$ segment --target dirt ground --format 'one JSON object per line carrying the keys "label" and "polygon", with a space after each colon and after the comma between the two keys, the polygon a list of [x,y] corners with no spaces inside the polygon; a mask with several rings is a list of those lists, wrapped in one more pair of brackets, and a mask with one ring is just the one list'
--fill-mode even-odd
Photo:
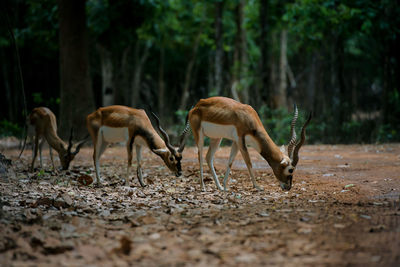
{"label": "dirt ground", "polygon": [[[217,190],[207,166],[205,166],[206,192],[200,190],[197,154],[195,147],[184,150],[183,177],[177,178],[166,168],[158,157],[145,150],[143,168],[148,186],[144,188],[140,187],[136,175],[135,164],[131,172],[132,182],[128,188],[121,183],[126,173],[126,153],[124,147],[115,146],[107,149],[102,158],[101,170],[104,180],[104,186],[100,188],[84,185],[93,174],[92,151],[90,147],[84,148],[73,163],[70,171],[56,175],[51,169],[47,148],[44,157],[45,171],[27,172],[32,152],[26,151],[21,160],[16,160],[19,151],[10,149],[1,151],[7,158],[12,159],[15,172],[1,174],[0,187],[0,266],[9,266],[206,266],[222,265],[247,266],[273,265],[282,266],[341,266],[346,265],[369,266],[400,266],[400,144],[381,145],[322,145],[304,146],[300,152],[300,161],[294,177],[294,187],[288,192],[282,192],[267,163],[252,149],[251,154],[258,182],[265,190],[260,192],[252,188],[251,181],[242,158],[238,155],[232,169],[229,193]],[[215,162],[218,175],[223,176],[230,149],[225,147],[217,152]]]}

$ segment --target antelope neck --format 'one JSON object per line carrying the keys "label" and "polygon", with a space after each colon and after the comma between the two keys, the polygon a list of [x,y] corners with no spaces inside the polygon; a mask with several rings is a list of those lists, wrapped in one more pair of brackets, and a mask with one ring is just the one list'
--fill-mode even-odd
{"label": "antelope neck", "polygon": [[45,133],[45,138],[46,140],[52,148],[54,148],[58,153],[66,151],[64,142],[61,140],[55,132],[50,130]]}
{"label": "antelope neck", "polygon": [[269,136],[265,129],[262,133],[258,133],[257,135],[257,139],[260,144],[261,148],[260,156],[261,155],[268,162],[270,166],[272,166],[280,162],[282,158],[282,153],[278,147],[272,140]]}

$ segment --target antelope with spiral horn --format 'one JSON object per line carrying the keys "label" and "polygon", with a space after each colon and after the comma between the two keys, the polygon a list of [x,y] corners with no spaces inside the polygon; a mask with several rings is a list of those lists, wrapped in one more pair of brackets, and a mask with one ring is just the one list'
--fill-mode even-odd
{"label": "antelope with spiral horn", "polygon": [[[57,124],[55,115],[51,110],[45,107],[37,107],[32,110],[27,120],[28,128],[28,133],[34,134],[34,144],[32,160],[30,167],[30,171],[33,171],[38,149],[39,151],[41,168],[43,168],[42,163],[42,148],[45,139],[48,142],[51,161],[55,171],[57,171],[53,160],[52,147],[58,152],[61,165],[63,170],[67,170],[71,162],[79,152],[82,145],[86,142],[86,138],[78,143],[73,153],[72,150],[73,129],[71,127],[71,131],[68,146],[61,140],[57,134]],[[24,149],[26,142],[26,135],[23,148],[20,154],[21,155]],[[39,145],[40,138],[42,140]]]}
{"label": "antelope with spiral horn", "polygon": [[145,186],[142,175],[141,156],[141,150],[143,146],[148,148],[163,160],[165,164],[178,178],[182,173],[181,164],[182,154],[185,144],[185,140],[189,127],[188,123],[180,138],[180,144],[177,148],[171,145],[168,134],[160,125],[159,117],[152,113],[163,139],[156,133],[145,111],[141,109],[136,109],[124,106],[116,105],[100,108],[87,116],[86,121],[88,130],[92,138],[94,148],[93,157],[96,173],[95,183],[100,186],[101,182],[99,159],[109,143],[122,142],[126,142],[126,146],[128,157],[127,172],[125,181],[125,185],[129,185],[129,178],[130,167],[132,163],[132,152],[135,145],[137,161],[137,174],[141,187]]}
{"label": "antelope with spiral horn", "polygon": [[219,190],[223,190],[214,169],[213,162],[214,155],[218,148],[223,137],[233,141],[227,167],[223,182],[225,192],[227,190],[230,170],[233,162],[238,151],[240,151],[248,169],[254,188],[261,189],[256,182],[248,150],[247,145],[256,149],[259,154],[268,162],[280,184],[281,190],[290,190],[292,186],[293,175],[299,159],[299,151],[305,141],[305,131],[307,126],[311,119],[311,113],[302,128],[301,133],[301,140],[296,144],[295,124],[298,116],[298,111],[296,105],[294,116],[291,125],[291,138],[288,147],[288,155],[285,154],[272,140],[263,126],[261,121],[256,111],[250,106],[225,97],[212,97],[205,99],[201,99],[189,112],[189,120],[198,150],[198,156],[200,167],[200,177],[202,190],[206,190],[203,179],[203,160],[202,153],[204,140],[204,136],[210,137],[210,142],[209,149],[206,156],[206,159],[214,180]]}

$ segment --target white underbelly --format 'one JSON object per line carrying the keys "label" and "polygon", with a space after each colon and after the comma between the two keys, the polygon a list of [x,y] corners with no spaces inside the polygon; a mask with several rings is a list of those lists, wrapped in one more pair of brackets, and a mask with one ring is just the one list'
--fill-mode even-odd
{"label": "white underbelly", "polygon": [[[235,126],[233,125],[222,125],[203,121],[201,124],[201,128],[205,136],[209,137],[210,138],[225,138],[231,140],[238,143],[239,139],[238,134]],[[254,148],[259,152],[261,151],[258,142],[252,137],[254,136],[246,135],[245,140],[246,145],[247,145]]]}
{"label": "white underbelly", "polygon": [[238,141],[238,136],[237,131],[235,126],[231,125],[223,125],[207,122],[202,122],[201,124],[201,128],[205,136],[212,138],[224,138],[229,139],[236,142]]}
{"label": "white underbelly", "polygon": [[123,127],[117,128],[105,126],[101,126],[99,130],[99,135],[102,136],[103,140],[108,143],[127,142],[129,138],[129,131],[127,127]]}

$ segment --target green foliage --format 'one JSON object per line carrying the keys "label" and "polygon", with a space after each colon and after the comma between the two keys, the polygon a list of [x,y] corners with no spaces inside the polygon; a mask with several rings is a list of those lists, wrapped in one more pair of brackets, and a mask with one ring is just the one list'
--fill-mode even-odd
{"label": "green foliage", "polygon": [[43,169],[41,169],[37,174],[37,176],[38,178],[43,176],[45,174],[45,170]]}
{"label": "green foliage", "polygon": [[377,141],[382,143],[389,142],[400,142],[400,120],[399,116],[400,112],[400,93],[396,90],[394,90],[389,93],[389,98],[390,114],[388,114],[388,121],[394,122],[391,124],[386,124],[380,125],[378,130]]}
{"label": "green foliage", "polygon": [[55,98],[51,97],[48,99],[43,98],[43,94],[40,92],[34,92],[36,93],[32,93],[32,99],[35,106],[39,106],[39,105],[48,107],[52,107],[60,104],[60,98]]}
{"label": "green foliage", "polygon": [[340,141],[342,143],[356,143],[354,142],[363,143],[368,143],[373,142],[374,136],[374,135],[371,131],[371,129],[375,129],[376,125],[375,121],[371,120],[365,120],[359,121],[351,120],[353,121],[345,122],[343,123],[341,128]]}
{"label": "green foliage", "polygon": [[[250,103],[258,110],[268,132],[276,143],[286,144],[289,139],[292,114],[285,109],[272,110],[266,107],[279,82],[280,32],[284,29],[288,31],[288,62],[297,84],[296,88],[288,88],[288,96],[300,104],[313,103],[311,108],[319,112],[307,128],[307,143],[395,142],[400,140],[400,98],[396,78],[400,58],[395,56],[400,34],[400,5],[392,0],[373,1],[369,0],[299,0],[289,1],[269,0],[266,14],[261,14],[261,0],[245,0],[243,27],[246,31],[247,66],[238,66],[234,55],[237,38],[237,11],[239,0],[225,0],[223,9],[224,87],[222,94],[229,97],[234,72],[242,68],[236,88],[240,96],[244,89],[249,89]],[[187,111],[174,111],[180,99],[187,67],[196,41],[199,45],[191,77],[189,102],[194,103],[200,98],[221,94],[213,89],[215,42],[215,6],[220,0],[122,0],[118,1],[102,0],[87,0],[86,4],[91,63],[92,80],[98,99],[101,80],[101,66],[95,45],[99,44],[111,53],[114,81],[127,80],[126,84],[114,84],[119,94],[125,94],[129,89],[132,71],[144,45],[150,46],[148,59],[143,66],[143,85],[139,103],[155,105],[157,100],[161,57],[163,59],[163,76],[165,88],[164,118],[177,134],[183,129]],[[22,69],[27,92],[28,107],[42,105],[54,108],[59,104],[58,49],[58,3],[52,0],[28,0],[24,1],[8,1],[13,8],[10,17],[18,48],[21,54]],[[2,72],[6,78],[4,84],[15,91],[16,63],[7,29],[3,26],[0,30],[0,56],[4,58]],[[270,88],[261,88],[260,69],[261,50],[259,45],[263,39],[268,41],[268,53]],[[350,120],[351,113],[359,111],[382,111],[382,106],[386,106],[390,113],[374,120]],[[314,85],[316,92],[309,94],[307,89],[311,82],[311,63],[314,59],[318,62]],[[338,88],[338,53],[342,53],[344,88]],[[2,132],[18,132],[15,125],[3,120],[1,126]],[[268,23],[267,36],[261,36],[260,15],[264,15]],[[307,114],[299,114],[298,132]],[[15,104],[20,100],[16,97],[13,101],[14,113],[21,114]],[[124,51],[130,51],[126,61],[122,60]],[[338,110],[347,110],[341,119]],[[187,143],[193,144],[192,136]]]}
{"label": "green foliage", "polygon": [[14,123],[11,122],[4,119],[0,121],[0,137],[4,137],[11,136],[21,137],[22,135],[22,129],[18,124]]}
{"label": "green foliage", "polygon": [[32,93],[33,101],[36,104],[40,104],[44,103],[44,101],[42,97],[42,93]]}
{"label": "green foliage", "polygon": [[329,138],[332,136],[327,134],[329,127],[327,123],[319,118],[314,117],[311,122],[308,126],[306,132],[307,139],[306,143],[309,144],[328,143],[332,143],[331,139]]}
{"label": "green foliage", "polygon": [[24,46],[26,42],[27,45],[34,40],[35,41],[40,41],[41,45],[40,49],[42,51],[46,49],[53,51],[58,51],[58,7],[53,0],[29,0],[25,3],[27,7],[26,24],[22,27],[13,29],[15,35],[16,41],[19,46]]}
{"label": "green foliage", "polygon": [[260,108],[259,114],[265,128],[272,139],[275,143],[280,145],[287,144],[290,138],[290,126],[293,116],[288,110],[284,109],[278,109],[274,110],[269,108],[269,107],[265,105]]}
{"label": "green foliage", "polygon": [[400,134],[398,130],[394,129],[393,130],[393,126],[389,124],[385,124],[380,126],[378,131],[377,142],[381,143],[394,142],[399,142],[400,140]]}

